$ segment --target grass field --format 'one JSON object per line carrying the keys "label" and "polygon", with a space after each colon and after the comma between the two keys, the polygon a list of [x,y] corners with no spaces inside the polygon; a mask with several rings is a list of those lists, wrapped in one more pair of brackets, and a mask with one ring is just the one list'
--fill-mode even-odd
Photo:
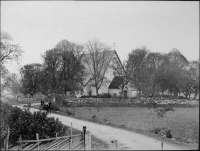
{"label": "grass field", "polygon": [[[77,107],[75,110],[75,115],[70,117],[75,117],[75,118],[87,120],[98,123],[120,128],[125,129],[143,134],[157,139],[161,139],[161,136],[152,132],[153,127],[152,124],[152,116],[147,108],[143,107],[100,107],[99,110],[95,107]],[[186,108],[172,108],[176,110],[167,112],[166,118],[155,118],[154,126],[162,128],[163,127],[169,128],[171,130],[172,138],[170,139],[166,138],[165,141],[179,145],[184,145],[189,147],[193,149],[197,148],[199,141],[199,108]],[[93,117],[95,114],[97,118],[93,119]],[[67,115],[64,113],[58,113],[60,114]],[[38,109],[38,106],[33,107]],[[105,144],[101,146],[105,146]]]}
{"label": "grass field", "polygon": [[[146,107],[100,107],[99,110],[95,107],[77,107],[75,110],[75,115],[71,117],[92,121],[98,123],[109,125],[115,127],[121,128],[140,133],[159,139],[162,137],[152,132],[152,116],[149,111]],[[154,122],[155,127],[166,127],[170,129],[172,135],[172,139],[165,139],[165,140],[179,145],[194,146],[195,149],[199,141],[199,107],[176,107],[174,112],[170,111],[168,112],[166,118],[162,119],[155,118],[155,124]],[[94,138],[92,142],[93,149],[103,148],[107,148],[107,144],[99,140]],[[20,104],[23,102],[14,101],[9,99],[5,101],[11,104]],[[96,118],[94,120],[93,117],[95,114]],[[33,107],[38,109],[38,106]],[[63,112],[59,114],[64,114]]]}
{"label": "grass field", "polygon": [[[161,137],[151,132],[152,128],[152,116],[147,108],[133,107],[135,108],[129,107],[106,107],[100,108],[99,113],[97,109],[98,108],[90,107],[77,107],[76,110],[75,117],[79,118],[80,119],[84,119],[100,123],[118,127],[145,134],[153,137],[157,137],[157,138]],[[173,112],[171,111],[167,113],[167,117],[163,118],[165,119],[160,119],[156,118],[155,121],[155,127],[166,127],[170,129],[171,130],[172,138],[174,139],[167,139],[167,141],[181,145],[187,145],[196,146],[199,142],[199,108],[173,108],[176,110]],[[94,121],[92,117],[93,116],[96,115],[96,119]]]}

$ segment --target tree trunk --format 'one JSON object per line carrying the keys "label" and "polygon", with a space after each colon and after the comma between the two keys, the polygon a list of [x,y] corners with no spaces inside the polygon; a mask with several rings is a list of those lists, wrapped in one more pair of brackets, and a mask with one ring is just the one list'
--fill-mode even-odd
{"label": "tree trunk", "polygon": [[97,86],[96,87],[96,94],[98,98],[99,96],[99,94]]}

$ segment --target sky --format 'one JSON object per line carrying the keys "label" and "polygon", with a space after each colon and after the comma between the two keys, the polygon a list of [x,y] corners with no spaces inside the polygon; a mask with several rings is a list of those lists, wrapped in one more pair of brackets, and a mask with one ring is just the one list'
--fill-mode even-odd
{"label": "sky", "polygon": [[113,47],[114,42],[116,46],[115,48],[122,62],[127,59],[129,53],[133,50],[142,46],[146,46],[150,51],[155,52],[167,53],[176,47],[188,60],[195,60],[199,58],[199,1],[144,1],[82,1],[77,2],[73,1],[1,1],[1,31],[5,31],[11,35],[15,44],[19,44],[24,52],[21,59],[20,65],[13,63],[7,65],[9,71],[17,73],[19,68],[21,66],[32,63],[43,63],[41,56],[46,50],[54,48],[57,43],[64,39],[81,44],[85,44],[88,40],[97,39],[109,46]]}

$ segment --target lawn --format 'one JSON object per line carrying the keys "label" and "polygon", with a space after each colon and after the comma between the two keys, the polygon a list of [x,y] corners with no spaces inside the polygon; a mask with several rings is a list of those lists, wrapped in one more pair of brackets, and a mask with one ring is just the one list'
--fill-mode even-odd
{"label": "lawn", "polygon": [[[74,115],[76,118],[88,120],[117,127],[127,129],[136,132],[142,133],[149,136],[158,138],[162,136],[159,136],[151,132],[152,128],[152,116],[147,108],[137,107],[101,107],[98,113],[98,109],[94,107],[77,107]],[[170,129],[173,139],[165,139],[167,141],[181,145],[197,146],[199,142],[199,108],[175,108],[174,107],[175,111],[169,111],[164,119],[160,119],[156,118],[155,121],[155,127],[166,127]],[[92,116],[96,115],[96,118],[92,117]]]}
{"label": "lawn", "polygon": [[[98,123],[120,128],[125,129],[143,134],[157,139],[161,139],[161,136],[152,132],[153,127],[152,124],[152,117],[148,108],[142,107],[100,107],[99,110],[95,107],[77,107],[75,110],[75,115],[71,116],[75,118],[87,120]],[[164,140],[178,145],[184,145],[189,147],[193,149],[197,148],[199,141],[199,108],[193,108],[185,107],[183,108],[172,108],[176,111],[171,111],[167,112],[166,118],[156,118],[154,123],[155,127],[166,127],[171,130],[172,138],[169,139],[167,138]],[[61,113],[57,113],[67,115],[66,113]],[[33,107],[38,109],[38,106]],[[93,117],[96,116],[96,118]]]}

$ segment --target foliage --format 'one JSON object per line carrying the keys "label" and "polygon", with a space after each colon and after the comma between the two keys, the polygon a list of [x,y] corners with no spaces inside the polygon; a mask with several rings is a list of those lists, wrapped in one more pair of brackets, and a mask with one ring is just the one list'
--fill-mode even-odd
{"label": "foliage", "polygon": [[[10,107],[9,114],[5,119],[6,129],[9,127],[10,127],[10,142],[15,144],[21,134],[22,135],[22,139],[29,140],[27,139],[31,140],[36,138],[36,133],[38,133],[41,140],[41,138],[44,138],[55,137],[55,134],[56,132],[60,134],[65,133],[65,132],[67,129],[67,127],[62,124],[58,119],[50,118],[48,118],[46,113],[42,112],[36,112],[32,113],[28,111],[29,110],[24,111],[19,108],[15,107]],[[3,107],[3,112],[7,112],[7,108]]]}
{"label": "foliage", "polygon": [[40,92],[41,88],[40,84],[41,80],[41,77],[42,65],[38,63],[34,63],[32,64],[28,64],[22,67],[20,71],[22,79],[22,90],[21,90],[25,95],[29,94],[33,97],[37,92]]}
{"label": "foliage", "polygon": [[112,97],[110,93],[101,93],[103,94],[99,94],[98,96],[86,96],[84,95],[79,98],[111,98]]}
{"label": "foliage", "polygon": [[179,86],[180,86],[180,89],[186,97],[190,96],[191,93],[195,93],[195,99],[197,95],[199,90],[199,62],[197,61],[191,61],[190,63],[189,61],[187,68],[184,69],[182,73],[182,77],[180,78],[182,78],[181,82]]}
{"label": "foliage", "polygon": [[62,106],[66,107],[70,107],[71,105],[69,101],[68,102],[68,98],[67,100],[66,98],[62,96],[56,95],[56,102],[54,103],[59,104]]}
{"label": "foliage", "polygon": [[43,79],[41,84],[42,86],[42,92],[49,94],[67,94],[67,91],[73,91],[81,89],[81,87],[80,86],[83,80],[84,71],[84,67],[81,63],[82,53],[82,46],[77,44],[68,42],[67,40],[63,45],[62,40],[54,49],[48,50],[43,54],[44,65],[44,69],[42,73],[42,79]]}
{"label": "foliage", "polygon": [[75,115],[75,109],[73,108],[67,108],[65,112],[66,113],[68,114],[66,115]]}
{"label": "foliage", "polygon": [[12,106],[11,106],[6,103],[3,103],[1,100],[1,112],[0,110],[1,116],[1,144],[3,140],[6,136],[7,134],[7,133],[9,118],[11,113],[10,112],[12,108]]}
{"label": "foliage", "polygon": [[162,95],[164,95],[164,92],[167,91],[175,96],[182,92],[183,92],[186,97],[190,96],[191,93],[195,93],[195,99],[198,94],[199,86],[198,82],[199,75],[198,71],[199,71],[199,61],[193,61],[189,62],[179,50],[174,49],[167,54],[164,54],[151,52],[145,47],[141,47],[143,48],[138,48],[134,50],[130,53],[127,62],[127,73],[130,77],[129,82],[130,80],[131,84],[144,94],[145,97],[150,96],[154,97],[162,92]]}
{"label": "foliage", "polygon": [[104,94],[100,94],[99,97],[100,98],[111,98],[112,97],[110,93],[102,93]]}
{"label": "foliage", "polygon": [[53,102],[51,108],[52,110],[56,111],[60,111],[60,109],[58,105],[57,106],[56,102]]}
{"label": "foliage", "polygon": [[46,95],[53,95],[54,98],[57,94],[67,94],[67,91],[73,91],[81,89],[81,86],[85,72],[84,71],[84,67],[81,63],[82,55],[83,57],[83,51],[82,53],[83,48],[82,46],[74,43],[71,43],[65,40],[63,45],[62,41],[54,48],[46,51],[42,56],[44,62],[42,65],[37,63],[29,64],[25,65],[22,69],[21,67],[22,83],[23,85],[22,90],[24,94],[31,94],[32,96],[38,92],[41,92]]}
{"label": "foliage", "polygon": [[139,48],[131,51],[133,52],[129,53],[127,63],[128,73],[130,76],[130,81],[139,91],[143,89],[142,88],[141,84],[144,83],[145,83],[145,76],[144,71],[145,67],[144,65],[145,59],[149,52],[146,47],[141,47],[143,48]]}
{"label": "foliage", "polygon": [[162,68],[162,65],[164,61],[164,57],[162,54],[158,53],[154,53],[149,51],[146,47],[142,47],[134,50],[129,54],[129,57],[127,63],[128,75],[130,75],[130,80],[131,84],[135,87],[145,95],[145,97],[149,96],[153,96],[154,97],[158,92],[160,88],[160,86],[158,80],[157,80],[159,75]]}

